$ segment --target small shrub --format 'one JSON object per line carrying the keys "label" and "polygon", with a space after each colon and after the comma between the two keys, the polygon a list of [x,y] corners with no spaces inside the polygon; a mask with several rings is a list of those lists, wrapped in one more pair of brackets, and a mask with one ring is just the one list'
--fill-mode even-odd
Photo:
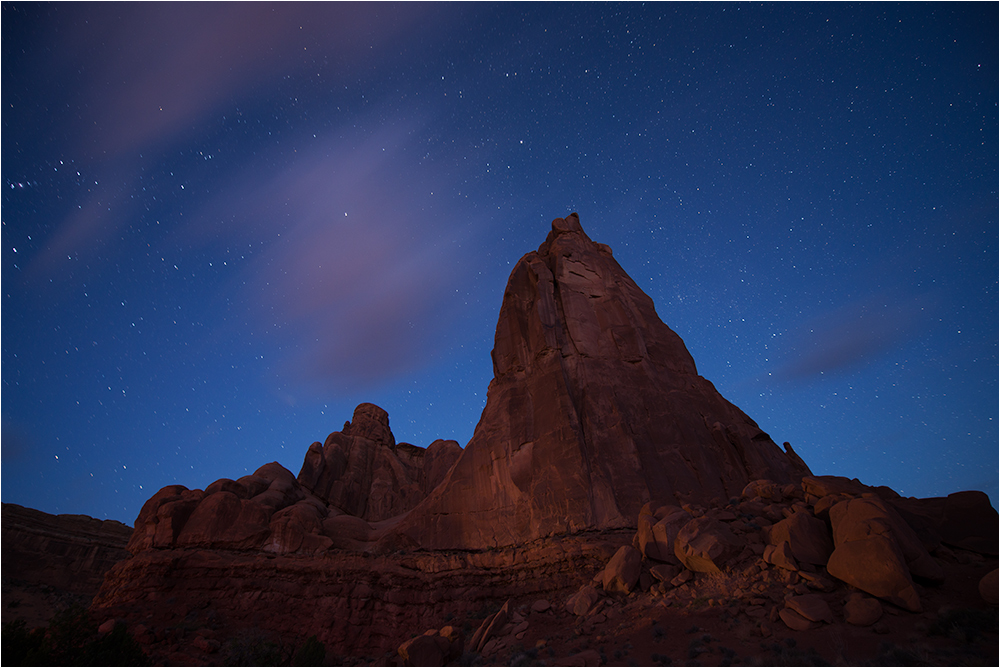
{"label": "small shrub", "polygon": [[225,659],[226,665],[233,666],[272,666],[287,665],[290,660],[288,649],[284,647],[278,642],[272,641],[259,631],[244,630],[226,644]]}
{"label": "small shrub", "polygon": [[316,635],[312,635],[306,641],[296,652],[292,662],[294,666],[317,666],[322,665],[326,654],[326,649],[324,644],[319,641]]}
{"label": "small shrub", "polygon": [[123,626],[116,626],[112,632],[102,637],[98,636],[96,626],[90,619],[86,610],[79,606],[72,606],[52,617],[47,628],[40,628],[28,631],[24,619],[19,619],[3,626],[2,652],[4,665],[127,666],[148,666],[152,664],[139,645]]}
{"label": "small shrub", "polygon": [[981,637],[985,631],[994,631],[998,625],[998,615],[996,610],[980,610],[968,608],[956,608],[942,611],[935,622],[928,629],[928,635],[940,635],[948,637],[959,642],[971,643]]}

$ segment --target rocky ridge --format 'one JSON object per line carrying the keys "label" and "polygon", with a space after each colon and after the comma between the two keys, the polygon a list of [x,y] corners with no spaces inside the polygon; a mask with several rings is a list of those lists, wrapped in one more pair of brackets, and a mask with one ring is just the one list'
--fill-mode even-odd
{"label": "rocky ridge", "polygon": [[102,585],[106,573],[117,563],[129,555],[125,548],[132,532],[132,528],[113,520],[100,520],[82,515],[53,515],[14,504],[3,503],[2,508],[2,532],[3,618],[5,622],[19,616],[32,625],[41,624],[68,603],[89,604]]}
{"label": "rocky ridge", "polygon": [[[923,614],[955,569],[982,568],[975,585],[996,564],[997,514],[982,493],[964,492],[941,499],[902,499],[893,491],[842,478],[814,476],[786,442],[784,450],[701,376],[680,338],[659,319],[651,301],[622,270],[607,247],[589,240],[575,215],[554,220],[546,242],[515,265],[504,295],[493,349],[494,375],[481,421],[464,451],[454,441],[435,441],[427,449],[395,441],[384,409],[362,403],[342,430],[309,447],[298,476],[274,462],[245,477],[216,481],[203,490],[166,486],[143,505],[127,548],[132,556],[113,567],[91,611],[100,618],[142,619],[135,633],[155,656],[170,663],[221,663],[224,640],[247,628],[299,639],[313,635],[340,654],[412,663],[452,661],[470,651],[491,661],[506,661],[544,633],[557,638],[568,626],[578,638],[605,629],[610,638],[652,611],[677,625],[704,596],[756,640],[784,630],[808,633],[891,614]],[[574,661],[614,663],[594,652]],[[546,649],[557,662],[567,645]],[[506,607],[479,614],[509,598]]]}

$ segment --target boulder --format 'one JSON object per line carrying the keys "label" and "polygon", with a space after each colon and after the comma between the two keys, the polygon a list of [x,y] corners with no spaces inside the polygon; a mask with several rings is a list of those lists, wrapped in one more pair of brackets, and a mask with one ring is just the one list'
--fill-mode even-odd
{"label": "boulder", "polygon": [[723,523],[707,517],[701,517],[689,521],[680,529],[675,542],[675,554],[679,561],[688,569],[695,572],[718,572],[724,569],[727,563],[741,552],[742,545],[733,532]]}
{"label": "boulder", "polygon": [[874,624],[881,618],[883,611],[882,607],[878,600],[874,598],[867,597],[859,593],[853,593],[844,604],[844,617],[846,622],[858,626],[870,626]]}
{"label": "boulder", "polygon": [[873,535],[865,538],[839,544],[832,554],[827,566],[829,574],[861,590],[914,612],[922,611],[921,603],[902,554],[896,542],[889,535]]}
{"label": "boulder", "polygon": [[488,642],[507,624],[510,617],[510,599],[503,604],[499,611],[485,619],[470,640],[469,645],[470,650],[481,653]]}
{"label": "boulder", "polygon": [[604,590],[609,593],[629,594],[635,587],[640,577],[642,554],[633,547],[626,545],[620,548],[606,565],[602,578]]}
{"label": "boulder", "polygon": [[931,551],[940,543],[990,556],[997,556],[1000,542],[1000,520],[987,495],[980,491],[964,491],[951,494],[946,497],[924,498],[903,498],[890,500],[892,505],[920,536],[926,548]]}
{"label": "boulder", "polygon": [[858,480],[839,476],[828,475],[816,476],[807,475],[801,479],[802,488],[806,495],[810,495],[817,498],[821,498],[835,494],[842,495],[859,496],[872,490]]}
{"label": "boulder", "polygon": [[643,552],[648,558],[667,563],[677,564],[678,560],[674,551],[676,538],[680,530],[692,517],[690,513],[677,506],[668,505],[658,508],[654,517],[657,521],[650,527],[651,535],[651,542],[646,543],[647,552]]}
{"label": "boulder", "polygon": [[787,607],[779,610],[779,617],[789,629],[797,631],[803,631],[815,629],[821,626],[820,622],[813,621],[806,618],[796,611]]}
{"label": "boulder", "polygon": [[990,605],[994,606],[998,606],[998,569],[994,569],[981,578],[978,587],[979,592],[983,600]]}
{"label": "boulder", "polygon": [[591,585],[585,585],[568,599],[565,606],[567,611],[577,616],[584,616],[594,605],[599,600],[600,595],[596,588]]}
{"label": "boulder", "polygon": [[786,600],[786,607],[790,608],[806,619],[815,622],[833,623],[834,619],[833,614],[825,598],[817,594],[803,594],[805,595],[793,596]]}
{"label": "boulder", "polygon": [[532,604],[531,609],[532,612],[541,614],[549,611],[552,607],[548,600],[544,599],[538,599]]}
{"label": "boulder", "polygon": [[789,571],[797,571],[799,567],[789,545],[788,541],[781,541],[778,545],[774,546],[769,545],[765,549],[763,557],[766,562]]}
{"label": "boulder", "polygon": [[740,496],[745,499],[762,499],[773,502],[781,502],[783,498],[782,486],[776,484],[769,480],[762,479],[752,481],[746,485]]}
{"label": "boulder", "polygon": [[678,566],[667,564],[659,564],[650,567],[650,573],[657,581],[669,583],[670,582],[681,573],[681,568]]}
{"label": "boulder", "polygon": [[768,533],[771,544],[777,545],[784,541],[788,543],[792,554],[797,561],[817,565],[825,565],[833,551],[834,547],[830,531],[825,523],[806,512],[798,512],[785,519],[773,525]]}
{"label": "boulder", "polygon": [[445,638],[435,633],[431,635],[427,634],[414,637],[401,644],[397,651],[406,666],[443,666],[450,642]]}
{"label": "boulder", "polygon": [[942,568],[925,549],[920,539],[914,531],[889,504],[872,494],[867,494],[862,498],[842,502],[829,509],[835,545],[839,548],[842,544],[853,541],[866,539],[870,536],[879,535],[887,536],[897,544],[911,575],[932,583],[939,583],[943,581],[944,575]]}

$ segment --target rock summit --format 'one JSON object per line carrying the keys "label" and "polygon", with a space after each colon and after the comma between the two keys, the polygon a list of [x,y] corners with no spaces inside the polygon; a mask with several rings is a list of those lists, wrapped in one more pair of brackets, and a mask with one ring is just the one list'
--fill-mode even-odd
{"label": "rock summit", "polygon": [[696,365],[680,337],[658,317],[652,301],[616,262],[609,247],[589,239],[576,213],[552,221],[551,231],[538,249],[523,256],[512,271],[503,297],[492,354],[494,373],[483,414],[470,442],[442,484],[404,519],[395,533],[424,548],[481,548],[511,545],[551,535],[597,529],[634,527],[640,510],[646,503],[721,503],[740,494],[750,480],[768,479],[777,483],[796,482],[811,471],[791,449],[783,452],[755,422],[720,395],[711,382],[698,375]]}

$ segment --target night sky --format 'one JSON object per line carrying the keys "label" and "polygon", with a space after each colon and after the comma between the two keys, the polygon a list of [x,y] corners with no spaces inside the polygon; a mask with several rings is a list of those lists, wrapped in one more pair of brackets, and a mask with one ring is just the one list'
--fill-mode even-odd
{"label": "night sky", "polygon": [[342,427],[360,401],[385,407],[397,440],[426,446],[438,437],[468,442],[485,403],[495,326],[507,278],[517,259],[543,242],[552,219],[577,211],[590,238],[610,245],[619,263],[653,299],[660,317],[684,339],[702,374],[778,442],[789,441],[817,474],[847,475],[912,496],[939,496],[967,488],[998,492],[998,4],[445,4],[3,4],[2,10],[2,496],[4,502],[133,522],[144,500],[168,483],[200,488],[221,477],[238,478],[275,459],[296,474],[309,444]]}

